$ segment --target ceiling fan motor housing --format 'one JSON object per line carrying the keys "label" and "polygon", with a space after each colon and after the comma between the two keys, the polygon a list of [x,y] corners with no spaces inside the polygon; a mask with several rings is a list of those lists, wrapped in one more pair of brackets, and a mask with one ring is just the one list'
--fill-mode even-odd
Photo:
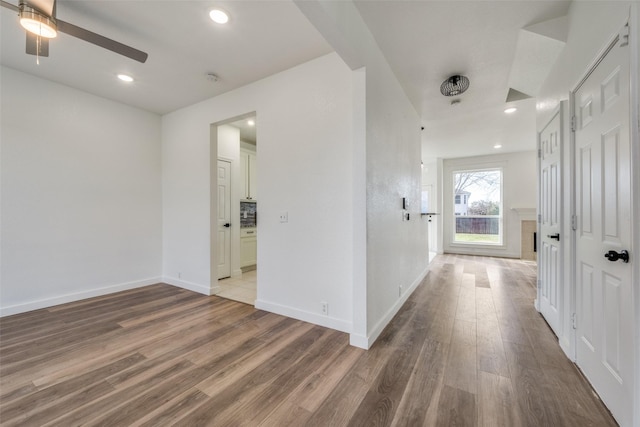
{"label": "ceiling fan motor housing", "polygon": [[441,85],[440,90],[443,96],[456,96],[461,94],[467,90],[469,86],[469,80],[467,77],[460,75],[453,75],[444,81]]}

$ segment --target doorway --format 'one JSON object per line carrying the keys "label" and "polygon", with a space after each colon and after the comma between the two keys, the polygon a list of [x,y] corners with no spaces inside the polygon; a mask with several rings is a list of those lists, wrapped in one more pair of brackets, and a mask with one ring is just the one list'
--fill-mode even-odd
{"label": "doorway", "polygon": [[562,188],[562,160],[563,144],[562,121],[562,103],[538,136],[539,198],[540,213],[539,222],[539,278],[539,310],[557,336],[561,336],[560,328],[561,324],[562,298],[564,294],[562,279],[563,253],[563,244],[564,234],[562,228],[563,206],[561,198],[563,193]]}
{"label": "doorway", "polygon": [[621,426],[632,425],[635,398],[634,381],[634,345],[637,326],[634,322],[632,267],[637,260],[625,258],[626,251],[633,255],[631,220],[631,188],[630,55],[628,43],[616,37],[586,76],[573,92],[572,107],[576,120],[574,136],[575,185],[577,229],[575,235],[576,337],[576,362]]}
{"label": "doorway", "polygon": [[218,208],[216,212],[217,219],[218,241],[218,279],[231,277],[231,203],[232,199],[231,190],[231,162],[219,159],[217,163],[217,196]]}
{"label": "doorway", "polygon": [[[219,163],[227,161],[231,164],[230,204],[230,220],[225,222],[218,221],[219,233],[229,232],[229,241],[225,248],[222,235],[216,243],[218,250],[218,296],[236,301],[254,305],[257,295],[257,247],[258,231],[257,220],[259,207],[257,193],[258,186],[257,161],[257,131],[256,114],[252,113],[220,122],[215,127],[217,142],[217,155]],[[222,197],[224,181],[218,176],[218,199]],[[224,201],[218,200],[217,215],[222,216],[224,212]],[[224,253],[229,253],[229,270],[225,270]]]}

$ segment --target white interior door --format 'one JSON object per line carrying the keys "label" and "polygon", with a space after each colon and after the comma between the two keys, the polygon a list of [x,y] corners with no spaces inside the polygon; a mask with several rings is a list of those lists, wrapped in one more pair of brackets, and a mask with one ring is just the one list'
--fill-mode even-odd
{"label": "white interior door", "polygon": [[[621,426],[631,426],[635,399],[633,386],[634,324],[632,290],[632,263],[636,262],[631,246],[630,104],[629,75],[629,48],[616,41],[574,95],[574,109],[577,120],[575,132],[576,208],[578,227],[576,234],[576,311],[577,315],[576,336],[576,361]],[[629,263],[604,257],[611,250],[618,252],[629,250],[632,254]]]}
{"label": "white interior door", "polygon": [[231,203],[231,166],[230,162],[218,160],[218,190],[217,194],[218,200],[217,223],[218,223],[218,279],[229,277],[231,276]]}
{"label": "white interior door", "polygon": [[562,192],[561,158],[562,154],[561,109],[557,112],[539,135],[540,178],[540,222],[539,226],[540,238],[540,247],[538,251],[540,290],[539,301],[541,313],[555,333],[559,336],[562,287],[562,239],[561,220],[562,216],[560,199]]}

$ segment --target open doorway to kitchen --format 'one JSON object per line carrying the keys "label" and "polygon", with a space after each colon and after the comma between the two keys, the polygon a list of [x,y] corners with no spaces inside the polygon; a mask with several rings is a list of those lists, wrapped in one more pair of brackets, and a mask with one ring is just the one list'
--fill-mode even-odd
{"label": "open doorway to kitchen", "polygon": [[255,304],[257,292],[257,241],[258,235],[257,166],[257,118],[255,112],[217,123],[211,127],[217,141],[217,165],[212,203],[217,203],[212,208],[212,229],[216,231],[212,235],[212,267],[216,265],[216,271],[212,273],[212,277],[217,277],[218,283],[216,295],[251,305]]}

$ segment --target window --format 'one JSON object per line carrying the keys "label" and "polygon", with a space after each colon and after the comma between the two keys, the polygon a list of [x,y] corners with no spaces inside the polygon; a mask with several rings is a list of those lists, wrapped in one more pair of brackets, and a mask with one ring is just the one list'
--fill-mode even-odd
{"label": "window", "polygon": [[422,190],[421,197],[421,214],[425,214],[429,212],[429,190]]}
{"label": "window", "polygon": [[475,170],[453,171],[454,208],[453,233],[454,237],[453,242],[460,244],[502,245],[503,241],[502,190],[502,169],[493,169],[489,170]]}

